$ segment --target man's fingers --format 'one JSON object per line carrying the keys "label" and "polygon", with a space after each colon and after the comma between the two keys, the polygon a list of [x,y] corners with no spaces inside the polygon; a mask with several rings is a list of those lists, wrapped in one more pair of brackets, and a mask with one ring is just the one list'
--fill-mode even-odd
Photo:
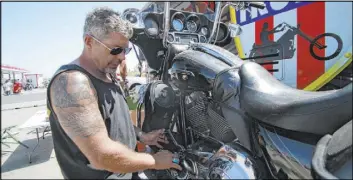
{"label": "man's fingers", "polygon": [[167,150],[160,150],[159,153],[169,153],[169,151]]}
{"label": "man's fingers", "polygon": [[159,137],[158,142],[161,142],[167,144],[170,142],[166,139],[164,138],[160,138]]}
{"label": "man's fingers", "polygon": [[156,143],[155,145],[159,148],[163,148],[160,144]]}
{"label": "man's fingers", "polygon": [[180,167],[178,164],[172,163],[171,167],[172,165],[172,168],[182,171],[181,165]]}
{"label": "man's fingers", "polygon": [[164,131],[164,129],[156,129],[158,130],[154,130],[151,132],[158,133],[163,133]]}

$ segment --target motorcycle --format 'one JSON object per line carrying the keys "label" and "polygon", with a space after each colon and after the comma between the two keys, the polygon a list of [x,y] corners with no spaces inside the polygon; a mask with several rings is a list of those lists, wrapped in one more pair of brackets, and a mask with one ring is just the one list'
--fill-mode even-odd
{"label": "motorcycle", "polygon": [[[296,34],[302,37],[310,43],[309,47],[309,51],[312,57],[316,59],[325,61],[330,60],[338,56],[342,50],[343,46],[343,42],[341,38],[337,34],[331,33],[327,33],[321,34],[313,38],[312,38],[300,30],[300,23],[295,27],[284,22],[279,24],[278,28],[282,27],[280,31],[284,31],[286,27],[288,30],[275,42],[264,42],[260,45],[253,44],[253,48],[250,53],[249,59],[253,59],[257,62],[261,62],[271,60],[278,60],[291,59],[294,55],[296,48],[294,48],[294,40]],[[323,56],[317,53],[316,49],[321,50],[327,48],[327,45],[320,43],[324,39],[330,37],[337,43],[337,47],[333,53]]]}
{"label": "motorcycle", "polygon": [[25,91],[32,91],[30,90],[34,89],[34,87],[32,83],[32,79],[31,81],[30,79],[26,81],[26,84],[24,88]]}
{"label": "motorcycle", "polygon": [[[226,7],[233,6],[239,10],[245,10],[249,7],[264,8],[263,3],[241,2],[217,2],[211,16],[180,8],[184,3],[171,6],[170,2],[155,2],[156,8],[149,8],[140,11],[134,10],[124,12],[123,17],[134,25],[134,34],[130,41],[141,49],[150,68],[155,70],[157,79],[151,80],[148,84],[139,86],[138,97],[137,124],[146,133],[163,127],[170,144],[163,144],[163,148],[176,154],[175,163],[179,163],[184,170],[147,170],[138,174],[141,179],[269,179],[317,178],[321,179],[352,178],[352,83],[342,89],[329,91],[311,92],[295,89],[281,83],[259,64],[242,59],[221,47],[231,40],[231,36],[237,35],[235,25],[221,23],[221,14]],[[147,151],[152,153],[163,150],[155,146],[146,146]],[[141,111],[144,106],[145,116],[142,123]]]}

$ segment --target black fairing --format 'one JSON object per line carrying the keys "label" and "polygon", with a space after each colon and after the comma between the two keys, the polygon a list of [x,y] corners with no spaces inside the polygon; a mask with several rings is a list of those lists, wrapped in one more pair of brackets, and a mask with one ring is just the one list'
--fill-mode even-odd
{"label": "black fairing", "polygon": [[142,128],[143,132],[149,132],[155,130],[165,128],[163,129],[168,129],[173,115],[176,109],[175,105],[176,97],[174,92],[172,88],[166,84],[160,81],[156,81],[148,85],[148,87],[144,99],[145,113],[145,117]]}
{"label": "black fairing", "polygon": [[[175,56],[171,65],[169,72],[172,76],[172,84],[173,84],[182,89],[187,90],[189,89],[207,91],[212,90],[213,86],[213,82],[217,74],[218,74],[222,71],[231,67],[239,67],[245,62],[230,52],[218,46],[209,44],[199,43],[194,43],[190,45],[190,49],[183,52]],[[180,77],[182,73],[188,75],[188,79],[184,80]],[[173,47],[172,49],[177,49],[180,53],[180,49],[184,51],[183,47]]]}
{"label": "black fairing", "polygon": [[175,58],[176,55],[182,52],[187,50],[188,49],[188,45],[173,44],[169,44],[167,52],[167,55],[164,62],[163,69],[166,69],[163,72],[163,80],[167,80],[168,74],[167,68],[168,69],[170,68],[174,58]]}
{"label": "black fairing", "polygon": [[[212,89],[214,79],[218,73],[225,69],[230,67],[230,66],[216,58],[208,54],[201,52],[192,50],[188,50],[181,53],[176,56],[173,61],[171,68],[169,69],[169,73],[171,76],[171,83],[177,87],[183,90],[204,91],[208,91]],[[182,74],[188,75],[188,79],[183,79]]]}
{"label": "black fairing", "polygon": [[162,66],[162,62],[161,60],[157,58],[158,52],[164,49],[162,42],[162,39],[153,39],[147,36],[143,29],[134,29],[134,36],[129,40],[133,43],[140,48],[144,55],[148,63],[149,67],[155,70],[159,70]]}
{"label": "black fairing", "polygon": [[[248,124],[241,114],[239,99],[240,85],[239,69],[244,63],[244,61],[228,51],[220,47],[208,44],[194,44],[190,47],[194,50],[188,50],[179,54],[174,58],[170,72],[172,76],[172,84],[183,90],[191,90],[195,91],[199,90],[204,91],[212,91],[213,98],[214,102],[218,104],[221,113],[226,120],[239,140],[246,148],[251,149]],[[182,80],[182,74],[188,74],[188,80]]]}
{"label": "black fairing", "polygon": [[194,50],[206,53],[207,54],[212,55],[212,56],[229,65],[230,66],[234,66],[238,67],[242,65],[243,64],[243,60],[242,60],[237,56],[236,56],[232,53],[222,47],[210,44],[202,43],[193,43],[195,44],[191,44],[191,48]]}

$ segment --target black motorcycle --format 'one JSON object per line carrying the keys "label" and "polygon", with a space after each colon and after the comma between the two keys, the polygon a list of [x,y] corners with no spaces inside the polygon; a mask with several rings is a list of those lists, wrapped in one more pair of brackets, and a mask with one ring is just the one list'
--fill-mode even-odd
{"label": "black motorcycle", "polygon": [[32,83],[32,80],[28,79],[26,82],[26,84],[24,88],[25,91],[32,91],[30,90],[34,89],[34,87]]}
{"label": "black motorcycle", "polygon": [[[171,170],[149,170],[139,173],[140,178],[157,179],[263,179],[267,178],[284,179],[304,178],[331,179],[337,178],[352,179],[352,83],[341,89],[332,91],[312,92],[295,89],[281,83],[259,64],[243,60],[221,47],[231,41],[230,30],[225,23],[220,22],[222,11],[231,5],[239,9],[245,9],[251,6],[263,8],[262,3],[240,2],[235,3],[217,2],[213,16],[180,9],[186,6],[188,2],[155,2],[156,9],[152,7],[139,11],[125,11],[124,18],[134,23],[134,34],[131,40],[144,54],[150,68],[156,71],[158,79],[140,87],[138,111],[138,125],[145,133],[157,129],[164,128],[170,143],[163,145],[163,149],[168,150],[178,155],[176,161],[183,167],[183,171]],[[162,149],[150,145],[149,151],[156,152]],[[143,124],[140,111],[144,107],[145,115]],[[189,2],[191,6],[196,5]]]}

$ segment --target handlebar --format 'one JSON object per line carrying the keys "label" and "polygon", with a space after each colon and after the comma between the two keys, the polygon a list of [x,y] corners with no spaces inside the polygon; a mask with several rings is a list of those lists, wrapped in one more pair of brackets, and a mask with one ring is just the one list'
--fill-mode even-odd
{"label": "handlebar", "polygon": [[260,2],[248,2],[248,6],[251,7],[257,8],[260,9],[264,9],[266,5],[264,4],[266,3]]}

